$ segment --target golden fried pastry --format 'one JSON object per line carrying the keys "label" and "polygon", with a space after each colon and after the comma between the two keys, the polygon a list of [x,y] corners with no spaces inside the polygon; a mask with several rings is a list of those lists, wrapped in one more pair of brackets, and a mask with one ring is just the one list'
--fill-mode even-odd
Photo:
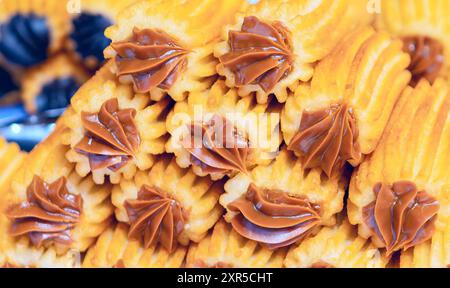
{"label": "golden fried pastry", "polygon": [[322,228],[318,234],[305,240],[299,245],[290,250],[284,262],[285,266],[289,268],[385,268],[389,260],[369,241],[357,235],[356,229],[345,220],[341,223],[335,226]]}
{"label": "golden fried pastry", "polygon": [[5,207],[7,204],[6,199],[6,195],[10,188],[10,184],[11,180],[15,173],[19,168],[22,164],[25,158],[25,153],[21,152],[17,144],[10,144],[6,142],[3,138],[0,138],[0,234],[3,237],[0,237],[0,267],[6,266],[10,264],[6,260],[6,255],[4,250],[5,244],[8,240],[4,235],[6,235],[8,230],[6,217],[1,211],[4,211]]}
{"label": "golden fried pastry", "polygon": [[76,93],[72,100],[73,113],[64,118],[64,123],[69,129],[63,133],[62,139],[63,143],[70,146],[66,156],[69,161],[76,164],[76,171],[82,178],[91,173],[94,183],[103,184],[107,176],[112,183],[119,183],[121,178],[132,179],[137,169],[144,170],[150,168],[153,163],[154,155],[163,153],[165,143],[167,139],[166,135],[165,118],[171,106],[171,100],[167,97],[158,102],[154,102],[142,94],[134,94],[131,87],[118,83],[116,76],[110,72],[110,67],[114,64],[108,63]]}
{"label": "golden fried pastry", "polygon": [[186,246],[190,240],[197,242],[203,238],[207,232],[221,217],[223,210],[218,201],[220,196],[223,192],[223,181],[212,182],[208,177],[200,177],[194,174],[191,169],[182,169],[176,163],[172,155],[166,154],[159,157],[150,171],[138,171],[133,179],[121,181],[119,185],[114,186],[112,193],[112,201],[116,209],[116,218],[120,221],[129,223],[131,227],[128,233],[129,237],[141,241],[146,249],[158,243],[168,251],[174,251],[179,243]]}
{"label": "golden fried pastry", "polygon": [[55,110],[60,110],[68,106],[71,98],[82,84],[89,78],[85,70],[73,62],[69,60],[67,56],[60,54],[34,67],[26,72],[21,84],[22,86],[22,91],[21,95],[27,111],[31,114],[39,113],[44,111]]}
{"label": "golden fried pastry", "polygon": [[13,67],[27,68],[43,62],[52,54],[62,48],[64,40],[68,30],[67,15],[65,7],[65,1],[55,0],[1,0],[0,19],[0,28],[2,35],[0,43],[0,57]]}
{"label": "golden fried pastry", "polygon": [[246,1],[238,0],[219,1],[213,0],[187,1],[178,0],[158,0],[154,1],[141,1],[131,6],[118,15],[117,24],[107,29],[106,34],[113,42],[105,51],[105,57],[114,59],[112,69],[122,83],[132,84],[136,93],[149,94],[153,100],[160,100],[166,93],[177,101],[183,100],[189,92],[201,91],[209,87],[211,83],[211,77],[216,74],[215,69],[216,61],[213,56],[213,47],[222,26],[232,19],[236,11],[245,6]]}
{"label": "golden fried pastry", "polygon": [[68,147],[60,143],[61,133],[65,127],[59,123],[54,133],[46,140],[37,146],[26,158],[23,164],[13,177],[11,187],[6,198],[7,207],[4,213],[8,219],[7,223],[8,233],[1,236],[6,238],[4,250],[8,258],[8,263],[15,266],[38,267],[55,266],[72,267],[77,265],[77,260],[81,252],[86,251],[95,240],[108,226],[114,210],[110,201],[111,185],[107,184],[96,186],[90,178],[81,178],[74,170],[74,166],[64,158]]}
{"label": "golden fried pastry", "polygon": [[448,241],[444,241],[448,236],[450,173],[448,166],[450,159],[450,96],[448,83],[439,78],[432,86],[425,80],[421,80],[415,89],[408,86],[397,103],[388,125],[375,152],[365,160],[351,178],[348,212],[350,222],[359,226],[359,234],[365,238],[371,237],[376,246],[386,248],[388,255],[400,249],[407,252],[402,262],[416,263],[420,265],[446,267],[449,263]]}
{"label": "golden fried pastry", "polygon": [[448,76],[447,72],[450,70],[450,19],[448,13],[450,6],[450,1],[444,0],[408,1],[396,0],[382,0],[381,5],[381,14],[378,16],[377,23],[378,28],[385,30],[401,38],[404,43],[403,50],[411,55],[411,63],[408,68],[412,74],[411,85],[415,86],[423,77],[432,83],[441,75]]}
{"label": "golden fried pastry", "polygon": [[125,223],[121,223],[111,227],[100,235],[95,245],[88,250],[82,264],[82,268],[180,268],[184,262],[187,249],[186,247],[181,246],[171,253],[170,253],[159,244],[155,244],[145,248],[139,240],[131,240],[128,236],[129,232],[129,228]]}
{"label": "golden fried pastry", "polygon": [[77,13],[70,13],[71,19],[71,27],[68,39],[68,45],[72,53],[76,58],[81,60],[88,68],[95,69],[104,62],[103,50],[109,46],[111,42],[104,34],[105,29],[113,24],[118,13],[138,0],[101,0],[80,0],[79,7],[74,3],[73,7],[69,5],[68,9],[72,9]]}
{"label": "golden fried pastry", "polygon": [[238,14],[235,21],[224,29],[221,42],[215,47],[215,55],[221,63],[217,66],[218,73],[226,78],[226,82],[229,87],[238,87],[238,95],[245,96],[255,93],[258,103],[266,103],[270,94],[275,94],[278,102],[285,102],[290,91],[294,91],[301,81],[308,81],[313,73],[313,63],[325,57],[346,34],[359,23],[366,20],[365,1],[355,0],[323,0],[317,1],[305,0],[295,1],[273,0],[262,0],[242,13]]}
{"label": "golden fried pastry", "polygon": [[249,173],[241,173],[229,180],[225,185],[226,193],[221,196],[220,202],[227,210],[225,217],[226,221],[231,223],[235,231],[247,238],[264,244],[273,249],[290,245],[301,240],[322,225],[328,226],[336,224],[335,214],[340,212],[343,208],[343,200],[345,192],[345,179],[326,179],[321,176],[321,170],[317,169],[305,170],[300,160],[284,148],[275,160],[269,166],[258,166]]}
{"label": "golden fried pastry", "polygon": [[385,32],[375,32],[371,27],[361,27],[348,34],[344,40],[326,57],[317,66],[311,84],[300,85],[293,96],[288,99],[284,109],[281,121],[283,135],[289,149],[301,158],[305,168],[321,168],[327,177],[340,177],[343,168],[347,162],[355,166],[360,163],[364,155],[370,154],[375,148],[384,130],[393,108],[401,92],[407,85],[411,76],[406,69],[409,64],[409,56],[402,51],[402,41],[393,39]]}
{"label": "golden fried pastry", "polygon": [[283,260],[286,254],[286,249],[271,250],[256,242],[244,238],[234,231],[231,226],[224,221],[219,221],[214,227],[213,231],[205,238],[198,243],[193,243],[190,245],[186,261],[186,266],[190,268],[277,268],[281,268],[283,264]]}
{"label": "golden fried pastry", "polygon": [[250,167],[260,164],[267,164],[276,157],[282,139],[279,132],[281,106],[274,100],[265,104],[258,104],[253,96],[240,97],[235,89],[227,88],[223,80],[218,80],[209,90],[191,93],[186,101],[176,103],[174,108],[169,115],[166,122],[168,131],[172,136],[166,145],[166,151],[175,153],[178,165],[185,168],[191,165],[196,174],[202,176],[210,175],[213,180],[221,179],[225,176],[231,176],[241,172],[246,173]]}

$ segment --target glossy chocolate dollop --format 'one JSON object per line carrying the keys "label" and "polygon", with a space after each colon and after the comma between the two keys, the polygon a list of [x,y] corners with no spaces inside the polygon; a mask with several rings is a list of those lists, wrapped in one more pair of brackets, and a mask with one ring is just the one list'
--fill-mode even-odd
{"label": "glossy chocolate dollop", "polygon": [[403,248],[405,250],[430,239],[434,231],[434,226],[439,208],[439,203],[435,198],[423,191],[419,191],[414,183],[406,181],[400,181],[390,185],[379,183],[374,186],[373,190],[376,196],[376,200],[367,206],[363,208],[364,223],[371,229],[373,238],[379,243],[383,243],[389,255],[398,250]]}
{"label": "glossy chocolate dollop", "polygon": [[241,135],[232,122],[221,116],[216,114],[207,123],[194,123],[189,126],[189,137],[183,138],[183,146],[191,155],[193,165],[201,167],[202,171],[206,173],[216,173],[224,175],[229,175],[234,172],[247,172],[247,157],[249,153],[249,143],[245,136]]}
{"label": "glossy chocolate dollop", "polygon": [[224,55],[219,58],[220,62],[235,75],[235,84],[238,87],[250,84],[257,84],[266,92],[271,92],[279,81],[288,75],[292,68],[294,57],[291,46],[290,39],[290,33],[280,22],[268,23],[264,22],[253,16],[245,17],[241,31],[229,31],[229,38],[230,52]]}
{"label": "glossy chocolate dollop", "polygon": [[335,176],[339,176],[346,162],[350,160],[358,161],[362,158],[358,142],[358,131],[355,119],[351,109],[345,104],[336,104],[327,109],[312,112],[304,111],[302,117],[299,132],[293,137],[287,149],[299,154],[303,161],[304,168],[321,168],[326,175],[330,178]]}
{"label": "glossy chocolate dollop", "polygon": [[13,16],[6,22],[0,24],[0,53],[9,62],[24,67],[29,67],[42,62],[47,59],[50,42],[51,33],[46,18],[31,13],[29,14],[17,14]]}
{"label": "glossy chocolate dollop", "polygon": [[424,78],[433,83],[439,75],[440,72],[444,64],[444,47],[438,40],[425,36],[410,36],[403,38],[404,46],[404,51],[409,54],[411,58],[411,62],[408,68],[412,74],[411,85],[416,86],[421,79]]}
{"label": "glossy chocolate dollop", "polygon": [[135,28],[131,39],[127,41],[119,42],[110,45],[117,53],[115,60],[118,76],[131,76],[137,93],[146,93],[157,87],[163,89],[170,89],[187,66],[187,56],[189,51],[181,46],[176,40],[166,33],[160,30],[150,29],[146,29],[140,30]]}
{"label": "glossy chocolate dollop", "polygon": [[103,50],[110,45],[111,41],[104,34],[105,29],[112,25],[112,21],[107,17],[101,14],[96,14],[87,12],[83,12],[76,17],[72,19],[73,28],[70,37],[75,44],[75,50],[84,60],[91,57],[101,64],[104,60]]}
{"label": "glossy chocolate dollop", "polygon": [[115,98],[105,102],[98,113],[90,113],[82,112],[82,120],[86,133],[82,140],[75,146],[75,150],[79,153],[87,155],[92,170],[107,168],[113,171],[117,171],[128,163],[132,158],[140,143],[139,133],[134,122],[134,118],[136,113],[135,109],[119,109],[118,100]]}
{"label": "glossy chocolate dollop", "polygon": [[126,200],[125,206],[131,226],[129,232],[129,237],[135,239],[142,239],[145,248],[149,248],[153,244],[159,243],[170,252],[174,251],[177,246],[177,239],[183,230],[186,219],[183,209],[177,201],[171,198],[163,191],[157,188],[144,185],[140,190],[136,200]]}
{"label": "glossy chocolate dollop", "polygon": [[6,212],[7,217],[12,220],[12,224],[10,233],[13,237],[27,235],[33,244],[38,247],[48,244],[53,243],[68,245],[72,243],[70,232],[79,221],[82,208],[82,200],[80,196],[69,193],[66,186],[66,179],[62,177],[50,184],[46,183],[36,175],[27,190],[27,200],[21,204],[10,207]]}
{"label": "glossy chocolate dollop", "polygon": [[249,239],[265,244],[272,249],[287,246],[298,241],[308,233],[314,227],[320,223],[321,219],[319,213],[320,207],[311,203],[306,199],[289,196],[286,192],[277,190],[262,189],[251,183],[246,194],[246,195],[230,203],[227,208],[231,211],[235,212],[239,212],[232,220],[232,225],[236,232]]}
{"label": "glossy chocolate dollop", "polygon": [[63,78],[57,78],[51,81],[44,85],[39,93],[36,98],[36,108],[37,112],[41,112],[56,109],[64,108],[68,106],[72,97],[76,92],[81,85],[77,80],[71,77],[65,77]]}

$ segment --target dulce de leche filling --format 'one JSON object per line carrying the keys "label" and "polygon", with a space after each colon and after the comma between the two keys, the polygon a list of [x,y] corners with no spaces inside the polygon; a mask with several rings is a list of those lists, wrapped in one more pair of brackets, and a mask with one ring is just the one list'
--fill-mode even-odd
{"label": "dulce de leche filling", "polygon": [[189,137],[183,138],[183,147],[191,154],[192,164],[198,166],[205,173],[228,175],[234,172],[247,172],[247,159],[249,152],[249,147],[248,140],[235,127],[232,122],[221,116],[216,114],[207,123],[192,123],[189,127]]}
{"label": "dulce de leche filling", "polygon": [[190,52],[184,48],[172,37],[163,31],[154,29],[146,29],[140,30],[136,28],[133,31],[133,36],[128,40],[111,44],[111,46],[117,53],[115,60],[118,77],[131,76],[136,92],[141,93],[146,93],[155,88],[165,89],[166,90],[170,89],[187,66],[187,54]]}
{"label": "dulce de leche filling", "polygon": [[282,79],[287,76],[292,69],[294,58],[290,41],[290,33],[280,22],[268,23],[264,22],[253,16],[249,16],[244,19],[241,31],[229,31],[229,38],[230,52],[220,57],[219,59],[222,65],[233,73],[235,77],[235,85],[239,87],[250,84],[257,84],[267,93],[272,91],[277,83]]}
{"label": "dulce de leche filling", "polygon": [[314,168],[321,168],[326,175],[330,178],[335,176],[339,176],[346,162],[351,160],[358,161],[362,158],[358,142],[358,131],[355,119],[351,109],[347,104],[336,104],[329,108],[313,112],[303,111],[299,132],[293,137],[287,149],[293,151],[302,158],[305,169]]}
{"label": "dulce de leche filling", "polygon": [[66,179],[62,177],[49,185],[36,175],[27,189],[27,200],[17,205],[11,207],[6,211],[6,215],[12,222],[10,233],[13,237],[27,235],[33,244],[38,247],[54,243],[65,246],[69,246],[72,242],[70,232],[79,221],[82,205],[82,198],[78,195],[70,194],[66,186]]}
{"label": "dulce de leche filling", "polygon": [[399,249],[406,250],[411,247],[419,244],[431,238],[435,228],[435,223],[439,207],[439,203],[435,198],[423,191],[419,191],[414,183],[406,181],[402,181],[389,185],[380,182],[374,186],[373,190],[376,196],[376,200],[363,208],[364,223],[370,228],[374,241],[387,249],[388,256]]}
{"label": "dulce de leche filling", "polygon": [[408,68],[412,74],[411,84],[415,87],[422,78],[426,79],[432,84],[437,78],[444,64],[444,47],[439,41],[430,37],[416,35],[418,36],[409,36],[403,38],[404,46],[403,50],[410,55],[411,59],[410,65]]}
{"label": "dulce de leche filling", "polygon": [[134,122],[134,118],[136,113],[135,109],[119,109],[117,99],[110,99],[104,103],[98,113],[90,113],[82,112],[81,116],[83,125],[86,130],[86,134],[82,139],[74,148],[79,153],[87,156],[92,170],[107,168],[112,171],[117,171],[128,163],[132,158],[140,143],[140,139],[138,131]]}
{"label": "dulce de leche filling", "polygon": [[186,219],[186,215],[181,206],[177,201],[171,198],[163,191],[157,188],[144,185],[139,191],[137,199],[133,200],[126,200],[125,205],[131,226],[129,232],[129,237],[133,239],[142,239],[145,248],[148,248],[154,244],[159,243],[170,252],[174,251],[177,246],[177,238],[182,233]]}
{"label": "dulce de leche filling", "polygon": [[251,183],[246,194],[228,205],[229,210],[235,212],[239,212],[232,220],[231,224],[238,233],[247,238],[267,245],[270,249],[274,249],[286,246],[296,242],[306,235],[314,227],[320,223],[319,205],[314,205],[305,199],[293,197],[282,191],[266,189],[262,189]]}

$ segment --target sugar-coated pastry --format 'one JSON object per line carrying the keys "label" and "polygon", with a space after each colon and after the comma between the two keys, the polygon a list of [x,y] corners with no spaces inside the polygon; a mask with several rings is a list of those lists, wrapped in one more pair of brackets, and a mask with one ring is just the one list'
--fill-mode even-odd
{"label": "sugar-coated pastry", "polygon": [[303,0],[295,1],[273,0],[262,0],[242,13],[238,14],[234,22],[224,28],[222,35],[222,41],[215,48],[215,55],[221,63],[216,68],[220,75],[225,76],[227,85],[231,87],[237,87],[239,95],[244,96],[255,93],[259,103],[267,102],[269,95],[274,93],[279,102],[285,102],[290,91],[294,91],[301,81],[307,82],[313,74],[313,63],[321,59],[329,53],[340,40],[358,24],[366,20],[365,2],[360,0]]}
{"label": "sugar-coated pastry", "polygon": [[27,71],[21,82],[22,90],[22,98],[28,112],[32,114],[52,110],[60,110],[68,106],[72,97],[78,89],[88,78],[87,72],[69,59],[66,55],[60,54]]}
{"label": "sugar-coated pastry", "polygon": [[347,162],[355,166],[359,164],[365,155],[370,154],[375,148],[381,136],[401,91],[406,87],[411,77],[410,72],[406,70],[410,60],[408,54],[402,52],[402,41],[392,39],[390,35],[384,32],[376,32],[370,27],[360,27],[347,35],[343,41],[326,57],[317,66],[311,83],[299,86],[292,97],[288,99],[284,109],[281,121],[282,130],[285,141],[288,145],[288,150],[292,151],[303,161],[305,168],[321,168],[327,177],[339,177],[343,168]]}
{"label": "sugar-coated pastry", "polygon": [[411,85],[415,86],[423,77],[432,83],[441,75],[450,75],[448,72],[450,68],[450,18],[448,14],[450,7],[450,2],[446,0],[409,1],[407,2],[400,0],[382,0],[381,5],[381,12],[377,19],[377,25],[379,29],[383,29],[401,38],[404,43],[404,50],[410,54],[412,59],[410,66],[408,68],[412,74]]}
{"label": "sugar-coated pastry", "polygon": [[[388,254],[401,250],[417,258],[411,259],[410,263],[416,263],[420,265],[446,267],[449,263],[448,236],[449,218],[450,172],[448,165],[450,158],[450,95],[448,83],[441,79],[437,79],[432,86],[423,78],[415,88],[408,87],[398,101],[382,138],[374,153],[364,161],[354,174],[351,181],[348,208],[348,213],[351,224],[359,225],[359,234],[365,238],[371,238],[376,246],[386,248]],[[403,264],[407,261],[404,256]]]}
{"label": "sugar-coated pastry", "polygon": [[57,0],[3,0],[1,3],[0,16],[0,33],[1,37],[0,46],[0,57],[8,63],[14,66],[26,68],[40,63],[46,60],[50,54],[61,49],[68,29],[67,14],[65,7],[65,1]]}
{"label": "sugar-coated pastry", "polygon": [[224,180],[214,182],[208,177],[199,177],[190,169],[182,169],[177,165],[173,155],[163,154],[155,163],[150,171],[138,171],[133,179],[121,181],[119,185],[115,185],[112,192],[112,201],[116,209],[116,220],[130,223],[129,238],[140,240],[145,248],[158,243],[168,251],[174,251],[179,243],[186,246],[190,240],[197,242],[203,238],[207,232],[222,216],[223,210],[218,200],[223,191]]}
{"label": "sugar-coated pastry", "polygon": [[225,188],[226,193],[221,196],[220,202],[227,210],[225,217],[226,221],[231,223],[235,231],[247,238],[264,244],[273,249],[290,245],[301,240],[310,233],[315,231],[318,227],[334,225],[336,221],[335,214],[342,211],[345,191],[345,179],[327,179],[321,176],[321,169],[304,169],[300,160],[284,148],[273,162],[267,166],[258,166],[249,173],[241,173],[227,181]]}
{"label": "sugar-coated pastry", "polygon": [[139,240],[133,240],[128,237],[129,232],[129,228],[125,223],[120,223],[104,231],[98,239],[95,245],[88,250],[82,264],[82,268],[180,268],[184,263],[187,248],[182,246],[177,247],[171,254],[160,244],[156,244],[145,248]]}
{"label": "sugar-coated pastry", "polygon": [[186,266],[190,268],[281,268],[286,254],[286,249],[271,250],[256,242],[244,238],[233,230],[231,225],[221,219],[214,227],[210,234],[198,243],[193,243],[190,245],[186,261]]}
{"label": "sugar-coated pastry", "polygon": [[166,146],[166,151],[175,153],[178,165],[185,168],[191,166],[196,174],[202,176],[210,175],[213,180],[221,179],[225,176],[231,176],[241,172],[246,173],[249,168],[258,164],[267,164],[276,157],[282,140],[280,130],[280,117],[281,107],[274,98],[265,104],[258,104],[255,99],[250,95],[243,97],[238,96],[236,89],[227,88],[223,80],[217,80],[210,89],[200,92],[192,92],[186,101],[178,102],[167,118],[167,127],[171,137]]}
{"label": "sugar-coated pastry", "polygon": [[66,156],[69,161],[76,164],[76,171],[82,178],[91,173],[94,182],[98,184],[104,183],[107,176],[112,183],[119,183],[121,178],[132,179],[137,169],[144,170],[150,168],[153,163],[153,155],[163,153],[165,143],[167,139],[166,135],[165,118],[171,107],[171,99],[167,97],[157,102],[152,101],[144,94],[135,94],[129,85],[120,84],[115,75],[110,72],[112,62],[106,64],[96,75],[83,85],[72,99],[72,108],[74,113],[63,120],[68,128],[62,137],[63,143],[70,146]]}
{"label": "sugar-coated pastry", "polygon": [[91,178],[81,178],[74,170],[74,165],[67,161],[65,157],[68,147],[61,144],[61,130],[66,128],[60,122],[52,135],[38,146],[27,156],[19,170],[15,174],[12,180],[11,188],[8,192],[6,200],[7,206],[4,213],[8,219],[7,223],[8,233],[1,236],[7,238],[5,248],[8,260],[13,265],[39,267],[54,265],[67,267],[77,265],[77,258],[81,252],[86,251],[101,233],[109,226],[114,209],[110,201],[111,185],[107,184],[99,186],[95,185]]}
{"label": "sugar-coated pastry", "polygon": [[187,96],[188,92],[201,91],[211,86],[211,76],[216,75],[215,66],[217,62],[213,55],[213,47],[216,42],[222,26],[233,19],[235,12],[245,5],[246,1],[238,0],[218,1],[212,0],[186,1],[182,0],[148,0],[139,2],[120,12],[117,18],[117,24],[107,29],[106,34],[113,42],[105,51],[105,57],[113,59],[113,71],[122,82],[134,87],[135,92],[149,94],[152,100],[158,100],[166,94],[168,94],[177,101],[182,100]]}
{"label": "sugar-coated pastry", "polygon": [[1,66],[0,67],[0,84],[1,82],[0,89],[0,105],[10,104],[8,103],[16,102],[17,98],[18,90],[18,85],[13,76],[8,70]]}
{"label": "sugar-coated pastry", "polygon": [[332,227],[324,227],[317,234],[305,240],[298,246],[291,248],[286,257],[284,263],[287,268],[385,268],[389,261],[387,257],[368,240],[357,235],[356,228],[348,223],[345,219],[343,222]]}
{"label": "sugar-coated pastry", "polygon": [[92,69],[96,69],[104,60],[103,52],[105,48],[109,46],[111,41],[104,35],[105,29],[114,24],[115,18],[119,12],[137,0],[104,0],[100,1],[96,0],[80,0],[80,9],[79,13],[71,13],[71,27],[68,39],[70,48],[75,54],[77,58],[81,59],[86,66]]}
{"label": "sugar-coated pastry", "polygon": [[[25,158],[25,153],[21,152],[17,144],[10,144],[6,142],[3,138],[0,138],[0,207],[0,211],[5,211],[4,210],[7,204],[6,199],[6,195],[10,187],[11,180],[15,173],[19,168],[22,164]],[[8,240],[6,237],[2,236],[8,234],[8,228],[6,224],[7,222],[6,216],[1,212],[0,213],[0,235],[2,235],[0,238],[0,267],[5,267],[9,265],[4,249]]]}

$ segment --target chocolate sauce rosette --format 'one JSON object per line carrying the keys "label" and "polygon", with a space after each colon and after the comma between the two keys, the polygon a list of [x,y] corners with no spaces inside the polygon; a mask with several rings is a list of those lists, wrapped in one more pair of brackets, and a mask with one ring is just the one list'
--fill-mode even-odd
{"label": "chocolate sauce rosette", "polygon": [[229,87],[238,88],[238,95],[245,96],[255,93],[258,103],[264,103],[268,101],[268,96],[273,93],[279,102],[285,102],[290,92],[295,90],[301,81],[306,82],[311,78],[314,70],[313,63],[321,59],[331,51],[334,47],[352,28],[368,19],[363,1],[334,1],[328,0],[314,1],[304,1],[262,0],[248,9],[243,13],[239,13],[234,22],[224,28],[220,42],[215,48],[215,54],[220,63],[217,67],[218,73],[226,78],[226,82]]}
{"label": "chocolate sauce rosette", "polygon": [[394,40],[385,32],[375,32],[371,27],[361,27],[346,35],[343,41],[326,57],[317,65],[311,84],[300,85],[293,96],[289,97],[282,113],[281,125],[284,139],[288,146],[288,150],[293,151],[303,162],[306,168],[320,168],[326,177],[340,177],[347,162],[356,167],[362,160],[364,155],[370,154],[375,148],[381,136],[401,91],[406,87],[410,79],[410,74],[406,69],[409,64],[409,56],[402,51],[402,44],[400,40]]}
{"label": "chocolate sauce rosette", "polygon": [[332,227],[324,227],[315,235],[305,240],[297,246],[292,247],[288,253],[284,262],[285,267],[290,268],[385,268],[389,262],[389,258],[382,251],[378,249],[368,240],[358,236],[355,226],[350,225],[346,220]]}
{"label": "chocolate sauce rosette", "polygon": [[187,251],[186,247],[180,246],[174,251],[170,253],[160,245],[155,245],[145,248],[139,240],[133,240],[128,237],[129,229],[128,224],[120,223],[114,226],[109,228],[101,234],[97,241],[87,252],[82,264],[82,268],[179,268],[183,265]]}
{"label": "chocolate sauce rosette", "polygon": [[86,71],[68,58],[67,56],[60,54],[30,69],[25,73],[21,84],[22,88],[22,92],[21,96],[25,105],[27,111],[31,114],[41,113],[45,111],[58,110],[62,110],[70,104],[71,97],[75,94],[78,89],[88,78]]}
{"label": "chocolate sauce rosette", "polygon": [[134,94],[131,87],[119,83],[109,69],[112,63],[108,63],[76,93],[72,100],[72,113],[62,120],[69,129],[63,132],[62,140],[64,144],[70,146],[66,156],[69,161],[76,164],[76,171],[82,177],[86,177],[90,172],[95,183],[102,184],[107,176],[112,183],[118,183],[121,178],[132,179],[137,169],[144,170],[150,168],[153,163],[154,155],[163,153],[166,140],[165,118],[171,106],[170,98],[165,98],[158,102],[153,102],[144,95],[140,94]]}
{"label": "chocolate sauce rosette", "polygon": [[151,169],[146,171],[138,171],[133,179],[121,181],[119,185],[114,186],[112,193],[112,203],[116,207],[115,214],[119,221],[128,223],[130,227],[128,234],[130,238],[140,241],[145,249],[157,244],[169,251],[175,251],[180,244],[186,246],[191,241],[198,242],[205,236],[207,232],[221,217],[223,210],[219,203],[219,198],[223,191],[224,181],[213,181],[208,177],[199,177],[189,168],[182,169],[177,165],[173,155],[165,154],[160,156]]}
{"label": "chocolate sauce rosette", "polygon": [[167,118],[167,127],[171,137],[166,146],[166,151],[176,154],[177,164],[184,168],[192,166],[194,172],[200,176],[210,175],[213,180],[221,179],[226,176],[231,176],[241,172],[247,173],[250,168],[256,165],[267,164],[276,157],[281,142],[280,127],[279,123],[281,107],[274,99],[266,104],[258,104],[252,96],[240,97],[235,89],[227,88],[223,80],[217,80],[209,90],[201,92],[191,93],[186,101],[178,102]]}
{"label": "chocolate sauce rosette", "polygon": [[141,1],[129,7],[118,15],[116,24],[106,30],[106,36],[113,42],[105,51],[105,56],[113,61],[112,70],[121,82],[131,86],[138,93],[149,95],[151,99],[157,101],[167,94],[177,101],[184,100],[189,92],[200,91],[208,88],[211,84],[212,76],[216,75],[215,66],[218,62],[213,56],[213,47],[217,40],[220,28],[234,17],[235,12],[245,6],[246,2],[238,0],[225,1],[203,0],[199,1],[160,0],[156,1]]}
{"label": "chocolate sauce rosette", "polygon": [[415,89],[408,86],[397,103],[380,143],[372,155],[364,161],[352,177],[350,188],[348,211],[350,222],[359,225],[359,234],[366,238],[370,237],[375,245],[386,249],[388,254],[402,250],[402,265],[407,266],[434,267],[445,267],[449,264],[448,241],[444,240],[449,224],[449,203],[448,199],[450,174],[448,170],[450,129],[448,117],[450,111],[449,84],[438,78],[432,86],[425,80],[421,80]]}
{"label": "chocolate sauce rosette", "polygon": [[57,0],[24,0],[20,1],[12,0],[5,0],[1,2],[0,21],[0,33],[2,36],[2,41],[0,41],[0,57],[9,64],[17,68],[27,68],[43,62],[50,56],[61,49],[68,30],[66,2]]}
{"label": "chocolate sauce rosette", "polygon": [[203,239],[198,243],[191,243],[188,252],[186,260],[186,267],[191,268],[282,268],[287,249],[283,249],[271,250],[264,246],[254,241],[246,239],[233,230],[231,225],[222,220],[215,225],[213,230]]}
{"label": "chocolate sauce rosette", "polygon": [[376,23],[378,28],[385,30],[394,35],[402,39],[404,44],[403,48],[405,52],[410,54],[412,60],[408,69],[412,72],[411,86],[417,85],[422,78],[427,79],[431,84],[440,76],[448,77],[450,70],[450,22],[447,11],[450,7],[448,1],[435,0],[411,2],[405,10],[404,3],[400,0],[381,0],[381,12],[377,17]]}
{"label": "chocolate sauce rosette", "polygon": [[271,249],[283,247],[300,241],[310,234],[315,232],[320,226],[327,226],[334,225],[336,221],[335,214],[343,210],[343,201],[345,186],[345,179],[327,179],[322,177],[320,169],[303,169],[302,162],[284,148],[275,160],[268,166],[259,165],[247,174],[241,173],[227,181],[225,188],[226,193],[221,196],[220,202],[227,210],[225,217],[226,221],[231,223],[235,231],[244,237],[261,243]]}
{"label": "chocolate sauce rosette", "polygon": [[46,267],[50,266],[67,267],[73,267],[78,265],[80,253],[86,251],[95,240],[109,225],[113,211],[113,207],[110,201],[111,184],[96,186],[91,178],[81,178],[74,170],[74,165],[68,162],[65,157],[68,147],[61,144],[61,131],[66,128],[60,122],[53,134],[31,152],[24,160],[22,165],[12,178],[12,183],[7,195],[6,208],[4,215],[8,219],[6,223],[8,231],[4,236],[5,249],[10,265],[22,267]]}

